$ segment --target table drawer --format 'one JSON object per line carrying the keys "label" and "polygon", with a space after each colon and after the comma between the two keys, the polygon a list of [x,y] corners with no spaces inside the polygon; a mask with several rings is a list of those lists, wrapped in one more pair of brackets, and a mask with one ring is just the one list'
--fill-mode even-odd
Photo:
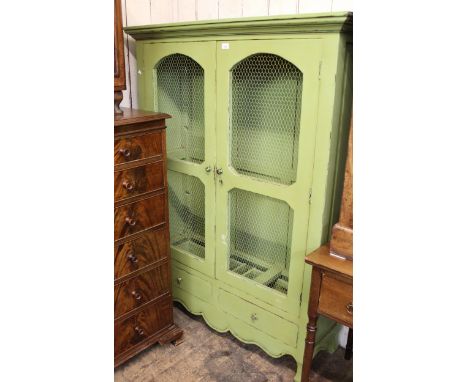
{"label": "table drawer", "polygon": [[132,278],[126,281],[114,286],[114,317],[117,318],[160,296],[164,293],[169,291],[169,267],[167,262],[157,267]]}
{"label": "table drawer", "polygon": [[114,247],[114,280],[121,278],[152,264],[157,261],[168,257],[169,244],[169,235],[168,230],[165,226],[163,229],[156,230],[146,233],[134,240],[128,241],[120,245]]}
{"label": "table drawer", "polygon": [[163,148],[162,139],[162,133],[160,132],[153,133],[127,138],[118,139],[114,141],[114,164],[130,163],[134,161],[144,159],[156,157],[162,157]]}
{"label": "table drawer", "polygon": [[296,325],[274,314],[230,293],[223,290],[220,290],[218,297],[218,302],[221,308],[228,313],[274,338],[282,342],[291,346],[296,346],[297,342],[298,328]]}
{"label": "table drawer", "polygon": [[118,320],[114,322],[114,356],[124,353],[163,329],[171,325],[173,321],[172,301],[170,295],[161,300],[159,300],[132,316],[123,320]]}
{"label": "table drawer", "polygon": [[114,239],[118,240],[165,222],[166,220],[166,195],[164,192],[152,197],[118,207],[114,209]]}
{"label": "table drawer", "polygon": [[150,192],[155,191],[164,187],[164,162],[158,162],[125,170],[114,172],[114,200],[118,201]]}
{"label": "table drawer", "polygon": [[353,288],[351,281],[347,282],[344,280],[336,278],[328,273],[324,273],[322,279],[321,291],[320,294],[318,311],[334,319],[340,320],[344,323],[352,327],[353,318],[352,313]]}

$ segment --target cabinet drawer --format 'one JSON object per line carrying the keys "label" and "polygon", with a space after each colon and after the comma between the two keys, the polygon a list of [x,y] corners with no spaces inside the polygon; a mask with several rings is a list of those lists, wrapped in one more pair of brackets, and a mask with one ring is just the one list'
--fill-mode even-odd
{"label": "cabinet drawer", "polygon": [[263,332],[280,341],[291,346],[296,346],[298,331],[298,327],[294,324],[247,301],[222,290],[219,291],[218,301],[222,309],[228,313]]}
{"label": "cabinet drawer", "polygon": [[129,235],[134,234],[162,223],[166,221],[166,193],[161,193],[161,194],[142,200],[124,205],[114,209],[114,239],[117,240],[121,239]]}
{"label": "cabinet drawer", "polygon": [[173,321],[172,301],[170,296],[163,299],[152,304],[143,310],[130,317],[123,320],[118,320],[114,322],[114,357],[132,348],[147,339],[161,330],[171,325]]}
{"label": "cabinet drawer", "polygon": [[168,248],[169,236],[167,227],[162,229],[148,232],[138,238],[114,247],[114,278],[115,280],[128,275],[150,265],[155,262],[168,256]]}
{"label": "cabinet drawer", "polygon": [[173,265],[172,274],[172,280],[173,290],[180,289],[193,295],[199,298],[204,301],[211,302],[212,291],[210,283],[177,267]]}
{"label": "cabinet drawer", "polygon": [[114,317],[116,318],[148,302],[158,297],[164,293],[169,291],[169,277],[168,264],[166,263],[155,268],[145,272],[126,281],[114,286]]}
{"label": "cabinet drawer", "polygon": [[353,319],[352,314],[352,299],[353,289],[352,284],[340,279],[335,278],[331,275],[324,273],[322,280],[318,311],[332,318],[340,320],[347,325],[352,326]]}
{"label": "cabinet drawer", "polygon": [[154,163],[125,170],[114,172],[114,195],[115,201],[117,201],[136,196],[160,189],[164,187],[164,162],[160,161],[161,162]]}
{"label": "cabinet drawer", "polygon": [[154,133],[128,138],[119,139],[114,141],[114,164],[130,163],[134,161],[144,159],[162,156],[162,136],[161,132]]}

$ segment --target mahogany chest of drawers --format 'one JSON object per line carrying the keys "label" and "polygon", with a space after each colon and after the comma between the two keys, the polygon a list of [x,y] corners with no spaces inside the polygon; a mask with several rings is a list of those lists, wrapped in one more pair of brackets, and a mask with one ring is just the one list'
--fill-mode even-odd
{"label": "mahogany chest of drawers", "polygon": [[165,119],[171,117],[167,114],[148,112],[122,108],[123,114],[114,117],[114,366],[116,367],[136,354],[157,342],[162,344],[179,340],[183,332],[173,323],[168,216],[165,134]]}

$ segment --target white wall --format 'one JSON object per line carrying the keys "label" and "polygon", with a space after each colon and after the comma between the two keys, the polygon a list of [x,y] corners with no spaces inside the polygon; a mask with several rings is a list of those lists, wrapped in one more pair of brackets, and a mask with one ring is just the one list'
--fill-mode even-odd
{"label": "white wall", "polygon": [[[201,20],[260,16],[337,11],[352,11],[352,0],[122,0],[122,7],[123,25],[128,26]],[[121,106],[137,108],[137,80],[136,76],[135,43],[131,37],[125,34],[125,53],[127,77],[127,90],[123,92],[124,96]]]}

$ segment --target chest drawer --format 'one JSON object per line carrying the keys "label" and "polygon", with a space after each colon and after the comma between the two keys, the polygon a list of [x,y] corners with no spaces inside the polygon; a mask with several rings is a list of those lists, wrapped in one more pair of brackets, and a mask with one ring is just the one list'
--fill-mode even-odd
{"label": "chest drawer", "polygon": [[166,197],[165,193],[161,193],[161,194],[145,199],[118,207],[114,209],[114,239],[118,240],[165,222],[166,220]]}
{"label": "chest drawer", "polygon": [[114,280],[131,274],[161,259],[168,257],[168,250],[169,234],[167,228],[157,230],[148,232],[136,239],[129,241],[114,247]]}
{"label": "chest drawer", "polygon": [[164,162],[158,162],[125,170],[114,172],[114,200],[119,201],[128,198],[141,195],[150,192],[163,188],[165,186],[164,181]]}
{"label": "chest drawer", "polygon": [[130,350],[139,344],[143,342],[161,330],[171,325],[173,321],[172,305],[171,296],[168,296],[154,303],[132,316],[123,320],[116,320],[114,323],[114,357]]}
{"label": "chest drawer", "polygon": [[169,291],[169,273],[168,264],[166,263],[155,268],[145,272],[126,281],[114,286],[114,317],[117,318],[150,301]]}
{"label": "chest drawer", "polygon": [[146,134],[129,138],[118,139],[114,141],[114,165],[128,163],[138,160],[162,156],[163,147],[162,142],[162,136],[161,132]]}
{"label": "chest drawer", "polygon": [[352,301],[353,289],[352,284],[340,279],[336,278],[326,273],[323,275],[320,295],[318,311],[335,319],[341,320],[344,323],[352,327],[353,318],[352,313]]}

